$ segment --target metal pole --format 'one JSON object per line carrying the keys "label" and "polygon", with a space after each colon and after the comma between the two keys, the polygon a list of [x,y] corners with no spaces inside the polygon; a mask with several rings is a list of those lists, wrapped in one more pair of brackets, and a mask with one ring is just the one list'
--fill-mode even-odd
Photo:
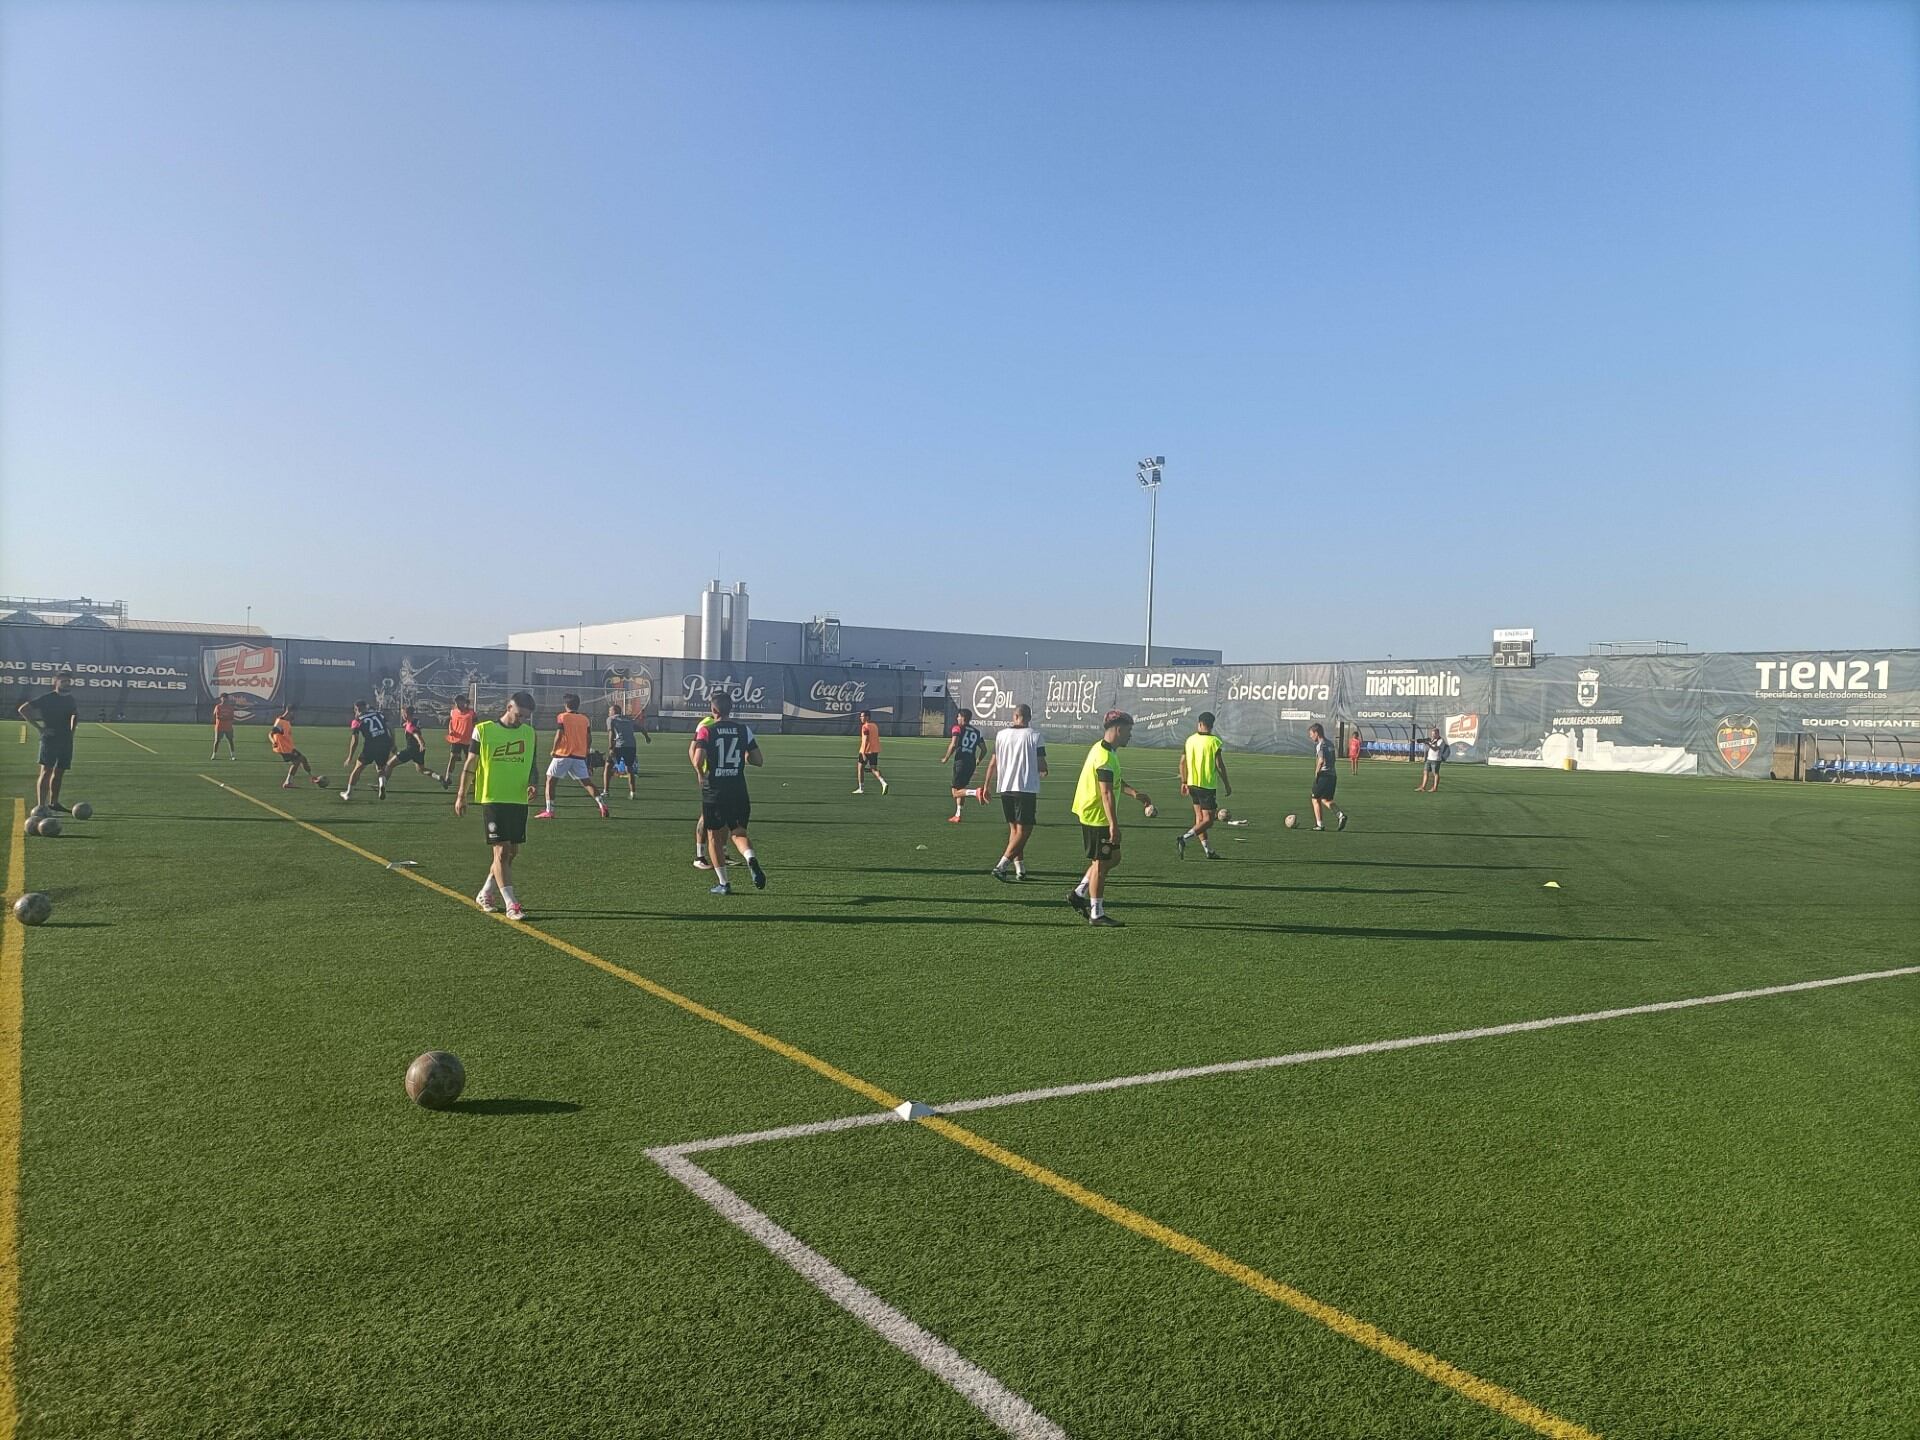
{"label": "metal pole", "polygon": [[1153,485],[1150,490],[1149,564],[1148,568],[1145,652],[1143,656],[1143,664],[1150,667],[1152,663],[1152,646],[1154,599],[1155,565],[1157,538],[1157,509],[1158,485]]}

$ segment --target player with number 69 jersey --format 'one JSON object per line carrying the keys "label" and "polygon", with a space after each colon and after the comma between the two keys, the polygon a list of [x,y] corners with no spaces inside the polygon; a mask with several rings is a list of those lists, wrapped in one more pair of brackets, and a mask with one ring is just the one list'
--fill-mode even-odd
{"label": "player with number 69 jersey", "polygon": [[746,765],[761,766],[764,761],[751,727],[731,718],[731,696],[717,690],[710,699],[710,716],[701,722],[688,749],[689,760],[699,781],[708,858],[717,882],[709,892],[717,896],[730,894],[725,850],[729,836],[747,865],[756,889],[764,889],[767,881],[748,834],[751,806],[745,772]]}

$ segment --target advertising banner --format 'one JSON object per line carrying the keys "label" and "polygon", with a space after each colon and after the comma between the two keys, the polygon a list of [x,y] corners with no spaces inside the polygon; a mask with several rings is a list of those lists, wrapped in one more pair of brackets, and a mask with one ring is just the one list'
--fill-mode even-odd
{"label": "advertising banner", "polygon": [[203,701],[201,637],[0,623],[0,699],[10,717],[21,702],[49,690],[54,673],[68,669],[74,672],[73,692],[82,720],[155,719],[190,721],[205,717],[207,706]]}
{"label": "advertising banner", "polygon": [[1217,732],[1238,748],[1270,753],[1307,754],[1311,749],[1307,727],[1318,721],[1333,735],[1337,730],[1335,710],[1339,668],[1331,664],[1223,667],[1220,694],[1212,707],[1218,719]]}
{"label": "advertising banner", "polygon": [[[784,669],[785,692],[781,707],[785,733],[855,734],[860,712],[867,711],[884,734],[917,733],[922,689],[920,673],[888,670],[850,670],[832,667],[788,666]],[[911,730],[903,731],[902,726],[911,724]]]}

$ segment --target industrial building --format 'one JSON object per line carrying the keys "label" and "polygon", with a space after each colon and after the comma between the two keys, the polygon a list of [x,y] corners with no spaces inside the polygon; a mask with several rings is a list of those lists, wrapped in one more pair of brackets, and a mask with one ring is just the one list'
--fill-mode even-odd
{"label": "industrial building", "polygon": [[[952,670],[1000,667],[1059,668],[1139,664],[1141,644],[947,632],[852,625],[824,615],[803,622],[753,618],[744,582],[727,589],[712,581],[702,595],[699,614],[677,614],[513,633],[506,639],[509,649],[773,664],[813,664],[914,669],[940,675]],[[1222,652],[1217,648],[1155,644],[1150,664],[1207,665],[1220,663]]]}

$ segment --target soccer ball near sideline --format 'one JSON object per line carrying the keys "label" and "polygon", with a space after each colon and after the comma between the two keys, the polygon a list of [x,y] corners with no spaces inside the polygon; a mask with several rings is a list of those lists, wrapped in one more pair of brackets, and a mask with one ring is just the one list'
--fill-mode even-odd
{"label": "soccer ball near sideline", "polygon": [[72,817],[76,820],[84,821],[90,819],[94,813],[93,808],[89,802],[81,801],[73,805],[71,811]]}
{"label": "soccer ball near sideline", "polygon": [[50,815],[38,821],[39,827],[37,832],[40,836],[50,838],[57,837],[62,833],[63,825],[56,815]]}
{"label": "soccer ball near sideline", "polygon": [[460,1058],[449,1052],[435,1050],[424,1053],[413,1061],[406,1074],[405,1085],[408,1096],[423,1108],[444,1109],[458,1099],[464,1088],[464,1068]]}
{"label": "soccer ball near sideline", "polygon": [[52,914],[52,904],[49,896],[39,891],[21,895],[14,903],[14,914],[23,925],[37,926],[43,924]]}
{"label": "soccer ball near sideline", "polygon": [[30,814],[23,824],[24,833],[29,836],[39,835],[41,819],[37,814]]}
{"label": "soccer ball near sideline", "polygon": [[1295,828],[1298,822],[1297,814],[1290,813],[1285,816],[1284,821],[1285,826],[1290,829]]}

